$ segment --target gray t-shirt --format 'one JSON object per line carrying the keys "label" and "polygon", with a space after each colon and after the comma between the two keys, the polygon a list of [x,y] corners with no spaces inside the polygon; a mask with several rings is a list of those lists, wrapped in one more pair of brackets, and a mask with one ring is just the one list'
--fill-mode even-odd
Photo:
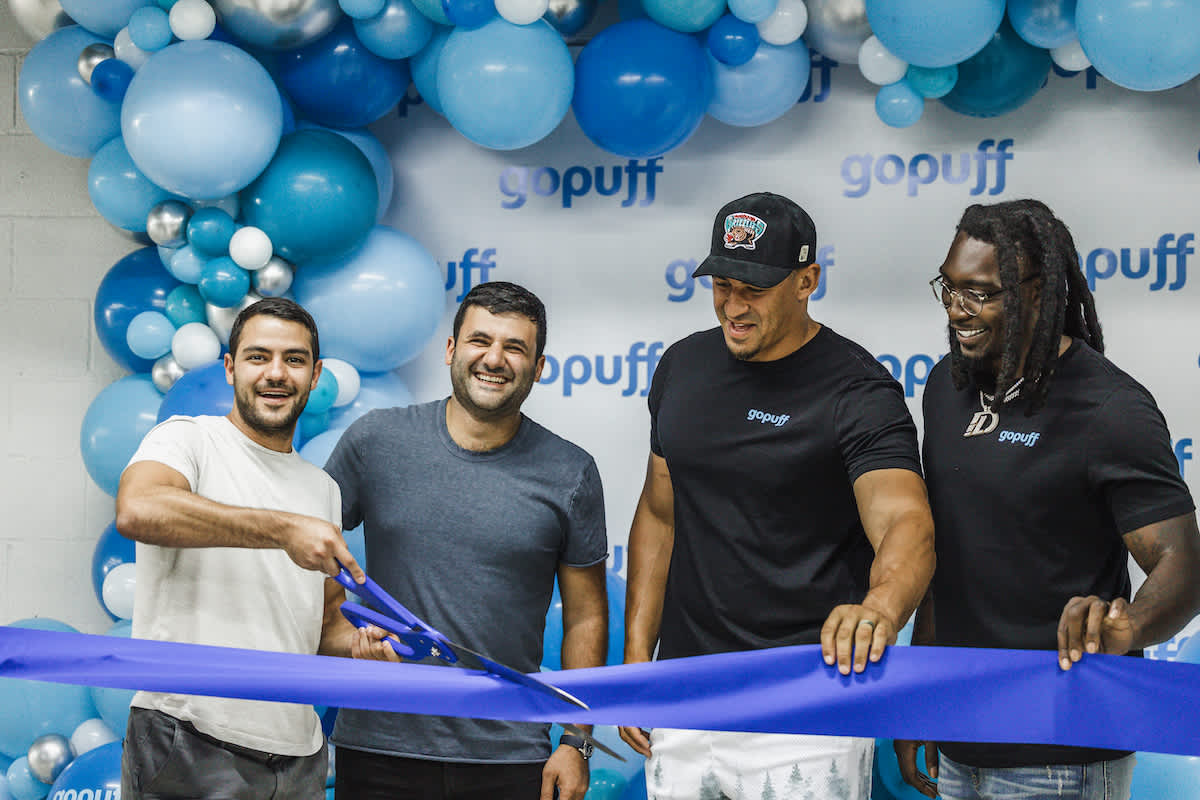
{"label": "gray t-shirt", "polygon": [[[524,416],[515,438],[496,450],[475,453],[457,446],[446,429],[446,399],[415,406],[373,410],[350,425],[324,467],[341,487],[343,527],[349,529],[363,522],[370,576],[405,606],[450,639],[524,672],[537,672],[542,658],[544,625],[558,564],[585,568],[608,557],[601,480],[593,459],[583,450]],[[342,709],[331,738],[336,745],[384,754],[449,761],[485,763],[532,763],[549,757],[549,725]]]}

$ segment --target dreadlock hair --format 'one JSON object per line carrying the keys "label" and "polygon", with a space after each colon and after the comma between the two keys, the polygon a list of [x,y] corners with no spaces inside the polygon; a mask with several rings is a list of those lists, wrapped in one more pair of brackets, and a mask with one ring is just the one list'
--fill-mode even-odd
{"label": "dreadlock hair", "polygon": [[[972,238],[993,245],[999,267],[1005,313],[1001,364],[996,380],[992,411],[998,410],[1007,391],[1016,383],[1022,335],[1022,295],[1019,289],[1023,264],[1031,275],[1040,274],[1042,279],[1038,296],[1038,317],[1024,366],[1024,378],[1018,397],[1026,403],[1026,417],[1043,407],[1057,364],[1060,337],[1064,334],[1081,340],[1100,354],[1104,350],[1101,327],[1072,236],[1064,223],[1043,203],[1029,198],[987,205],[975,204],[966,209],[956,229]],[[964,389],[970,382],[970,368],[954,335],[950,334],[951,372],[955,388]]]}

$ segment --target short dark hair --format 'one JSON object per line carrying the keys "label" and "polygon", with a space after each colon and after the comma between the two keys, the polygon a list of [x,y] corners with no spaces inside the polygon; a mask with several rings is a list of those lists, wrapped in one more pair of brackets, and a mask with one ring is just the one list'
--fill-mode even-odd
{"label": "short dark hair", "polygon": [[238,342],[245,323],[254,316],[265,315],[301,324],[307,329],[310,335],[313,359],[320,358],[319,338],[316,323],[310,314],[298,303],[282,297],[271,297],[262,299],[243,309],[238,315],[231,330],[229,338],[229,352],[236,357]]}
{"label": "short dark hair", "polygon": [[465,296],[456,313],[453,324],[453,338],[457,342],[464,317],[467,309],[472,306],[481,306],[492,314],[517,313],[527,317],[536,325],[536,349],[535,358],[542,356],[546,341],[546,314],[544,305],[538,297],[520,285],[503,281],[491,281],[476,286]]}

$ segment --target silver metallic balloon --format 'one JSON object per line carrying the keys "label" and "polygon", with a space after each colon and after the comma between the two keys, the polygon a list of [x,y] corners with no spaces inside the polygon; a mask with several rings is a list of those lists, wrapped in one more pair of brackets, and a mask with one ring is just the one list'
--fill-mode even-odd
{"label": "silver metallic balloon", "polygon": [[222,345],[228,346],[230,334],[237,317],[243,309],[263,298],[253,291],[248,293],[238,305],[226,308],[217,306],[211,303],[207,303],[205,308],[206,314],[206,320],[208,324],[216,334]]}
{"label": "silver metallic balloon", "polygon": [[157,245],[174,248],[181,247],[187,243],[186,228],[193,210],[187,205],[177,200],[166,200],[155,205],[148,214],[146,232],[150,239]]}
{"label": "silver metallic balloon", "polygon": [[287,292],[293,282],[294,272],[292,266],[277,256],[273,256],[265,267],[251,273],[252,285],[263,297],[278,297]]}
{"label": "silver metallic balloon", "polygon": [[173,355],[169,353],[156,360],[151,371],[151,377],[156,389],[165,394],[185,372],[175,359]]}
{"label": "silver metallic balloon", "polygon": [[857,64],[859,47],[873,34],[867,19],[865,0],[806,0],[808,11],[808,23],[803,38],[808,46],[825,56],[844,64]]}
{"label": "silver metallic balloon", "polygon": [[57,734],[46,734],[35,739],[29,748],[27,756],[30,772],[41,781],[52,785],[74,757],[69,740],[64,736]]}
{"label": "silver metallic balloon", "polygon": [[87,46],[81,51],[77,63],[77,69],[84,82],[90,85],[94,68],[102,61],[115,57],[115,52],[112,46],[101,42],[97,42]]}
{"label": "silver metallic balloon", "polygon": [[331,30],[343,16],[337,0],[212,0],[221,25],[237,38],[249,44],[277,50],[288,50],[298,48],[320,37]]}
{"label": "silver metallic balloon", "polygon": [[38,42],[59,28],[71,25],[73,21],[63,10],[58,0],[8,0],[9,7],[18,24],[34,42]]}
{"label": "silver metallic balloon", "polygon": [[592,20],[596,12],[598,4],[597,0],[550,0],[548,9],[544,17],[553,26],[565,37],[575,36]]}

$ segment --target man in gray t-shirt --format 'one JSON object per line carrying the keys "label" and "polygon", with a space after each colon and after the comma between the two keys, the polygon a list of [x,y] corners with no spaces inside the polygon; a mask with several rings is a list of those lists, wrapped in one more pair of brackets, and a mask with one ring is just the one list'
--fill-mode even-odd
{"label": "man in gray t-shirt", "polygon": [[[491,282],[473,288],[459,308],[446,351],[453,391],[449,398],[421,405],[369,411],[342,435],[325,468],[341,487],[343,526],[348,529],[363,523],[371,575],[391,594],[446,635],[521,671],[536,672],[541,661],[545,617],[557,575],[564,604],[563,667],[576,668],[603,665],[607,643],[607,602],[605,592],[606,531],[600,477],[591,455],[524,416],[519,409],[542,371],[546,327],[544,306],[532,293],[511,283]],[[534,800],[557,788],[561,800],[580,800],[587,789],[589,743],[566,734],[551,754],[547,725],[342,709],[331,740],[338,746],[336,796],[341,800],[380,798]],[[355,634],[355,657],[397,658],[375,631]]]}

